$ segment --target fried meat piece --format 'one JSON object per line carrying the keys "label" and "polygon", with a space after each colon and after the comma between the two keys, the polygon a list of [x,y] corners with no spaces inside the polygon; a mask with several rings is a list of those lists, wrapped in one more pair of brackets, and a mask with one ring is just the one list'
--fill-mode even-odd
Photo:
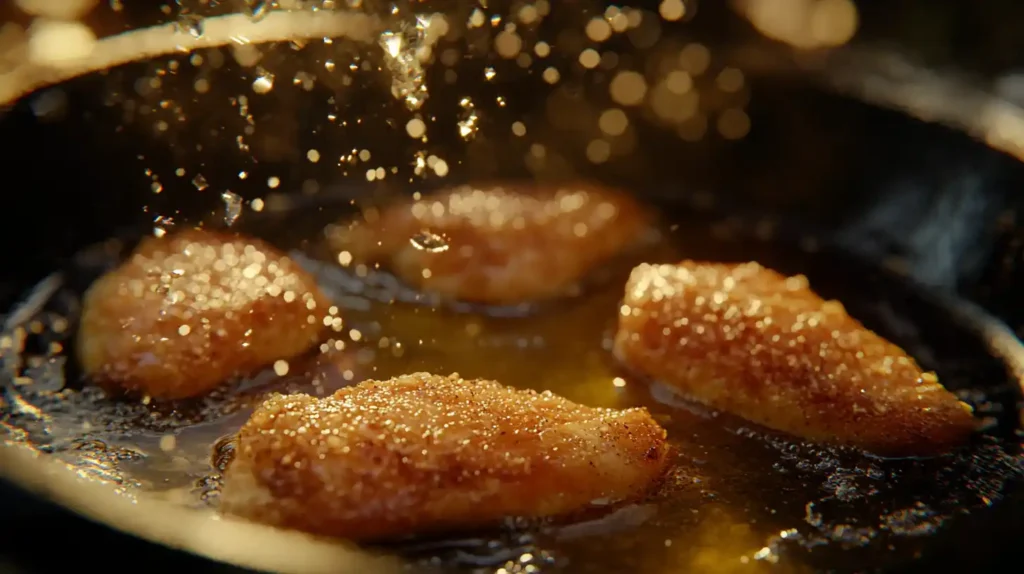
{"label": "fried meat piece", "polygon": [[668,460],[665,432],[644,409],[615,410],[584,407],[550,393],[513,389],[492,381],[417,373],[382,381],[368,381],[321,399],[304,395],[273,395],[254,413],[237,438],[236,457],[227,470],[221,502],[225,511],[264,523],[318,534],[365,541],[393,539],[420,533],[433,533],[493,525],[506,517],[559,517],[602,504],[638,497],[662,475]]}
{"label": "fried meat piece", "polygon": [[513,304],[573,294],[596,266],[638,243],[651,228],[647,213],[627,194],[590,186],[539,188],[518,185],[487,187],[463,186],[424,198],[391,205],[378,212],[372,210],[351,225],[334,228],[328,239],[334,249],[348,254],[356,263],[383,264],[409,285],[447,299],[492,304]]}
{"label": "fried meat piece", "polygon": [[329,306],[312,277],[274,248],[258,240],[191,229],[162,238],[145,238],[125,263],[96,281],[85,294],[80,327],[77,336],[77,355],[85,373],[104,388],[164,399],[180,399],[204,394],[233,376],[248,373],[276,360],[291,358],[306,351],[318,341]]}
{"label": "fried meat piece", "polygon": [[804,276],[785,277],[754,262],[736,265],[685,261],[677,265],[641,265],[635,268],[626,286],[614,347],[616,355],[629,367],[672,386],[691,399],[768,427],[814,441],[853,445],[881,455],[927,455],[940,453],[964,442],[976,427],[970,408],[940,384],[933,373],[924,373],[911,356],[851,318],[839,302],[823,300],[813,292]]}

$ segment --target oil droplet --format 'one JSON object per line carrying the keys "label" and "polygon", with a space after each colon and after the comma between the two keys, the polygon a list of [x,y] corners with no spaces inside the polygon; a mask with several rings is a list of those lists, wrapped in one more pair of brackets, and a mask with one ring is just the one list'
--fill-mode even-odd
{"label": "oil droplet", "polygon": [[154,218],[153,235],[158,238],[165,236],[168,233],[167,228],[173,226],[174,224],[173,218],[159,215]]}
{"label": "oil droplet", "polygon": [[249,0],[249,9],[250,17],[253,22],[258,22],[264,19],[271,10],[276,7],[276,2],[273,0]]}
{"label": "oil droplet", "polygon": [[459,134],[466,141],[472,140],[475,136],[479,128],[478,124],[479,118],[474,104],[470,97],[465,97],[460,102],[460,106],[462,110],[458,124]]}
{"label": "oil droplet", "polygon": [[643,102],[647,89],[645,79],[643,75],[635,71],[627,70],[618,73],[612,80],[609,85],[610,94],[613,100],[619,104],[628,106],[637,105]]}
{"label": "oil droplet", "polygon": [[407,121],[406,128],[407,134],[414,139],[419,139],[425,136],[426,130],[426,124],[421,118],[417,117]]}
{"label": "oil droplet", "polygon": [[396,28],[384,31],[379,38],[379,45],[383,48],[387,67],[392,75],[392,93],[395,98],[404,101],[409,110],[416,111],[422,106],[428,94],[424,81],[425,75],[419,52],[424,45],[429,18],[425,16],[416,16],[415,23],[402,22]]}
{"label": "oil droplet", "polygon": [[238,220],[242,212],[243,206],[243,201],[241,196],[229,190],[222,193],[221,196],[225,206],[224,221],[226,225],[231,226]]}
{"label": "oil droplet", "polygon": [[273,369],[276,375],[280,376],[284,376],[288,374],[290,366],[288,362],[284,360],[277,360],[273,365]]}
{"label": "oil droplet", "polygon": [[433,253],[439,253],[449,250],[449,245],[447,239],[440,235],[424,230],[417,234],[413,235],[410,239],[410,243],[417,249]]}
{"label": "oil droplet", "polygon": [[162,436],[159,441],[159,448],[164,452],[173,452],[176,448],[176,439],[175,435],[171,434],[167,434]]}
{"label": "oil droplet", "polygon": [[193,38],[200,38],[204,33],[202,17],[196,14],[188,13],[182,13],[179,17],[176,23],[176,26],[179,31],[190,34]]}
{"label": "oil droplet", "polygon": [[435,173],[438,177],[444,177],[448,174],[449,170],[448,164],[444,159],[437,158],[433,165],[433,169]]}
{"label": "oil droplet", "polygon": [[260,94],[264,94],[268,93],[273,89],[274,77],[271,73],[262,73],[253,81],[252,88],[255,93]]}
{"label": "oil droplet", "polygon": [[667,21],[677,21],[684,17],[686,13],[686,4],[681,0],[662,0],[659,6],[659,13],[662,18]]}
{"label": "oil droplet", "polygon": [[208,182],[202,174],[197,174],[192,180],[193,186],[199,191],[203,191],[209,187]]}

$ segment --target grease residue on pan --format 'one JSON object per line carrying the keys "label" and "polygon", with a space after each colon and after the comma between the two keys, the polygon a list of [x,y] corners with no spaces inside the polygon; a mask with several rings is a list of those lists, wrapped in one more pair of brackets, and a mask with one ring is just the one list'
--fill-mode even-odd
{"label": "grease residue on pan", "polygon": [[800,255],[794,259],[770,244],[724,240],[714,226],[685,225],[666,232],[666,240],[609,267],[606,276],[578,298],[545,305],[528,314],[438,307],[395,284],[393,278],[373,270],[338,267],[315,237],[284,236],[273,229],[320,229],[308,221],[324,221],[342,212],[291,213],[306,225],[274,225],[250,230],[286,249],[315,276],[346,317],[345,337],[325,342],[320,351],[291,364],[285,377],[269,369],[201,400],[160,405],[110,400],[78,379],[69,350],[81,287],[99,270],[115,262],[119,252],[112,248],[54,276],[15,314],[9,315],[0,343],[3,382],[0,418],[6,441],[22,443],[64,461],[72,471],[109,484],[126,496],[158,495],[209,513],[216,510],[220,471],[231,455],[229,437],[246,419],[254,401],[270,389],[325,393],[368,377],[385,378],[411,371],[457,372],[467,377],[486,377],[516,386],[549,390],[587,405],[612,407],[647,406],[668,430],[678,456],[661,490],[649,499],[586,522],[564,525],[510,519],[493,532],[411,543],[391,548],[419,564],[525,572],[545,571],[570,565],[573,572],[620,570],[730,572],[769,569],[793,572],[839,565],[845,570],[894,564],[927,550],[937,534],[959,515],[981,512],[998,501],[1010,483],[1024,479],[1024,463],[1011,441],[985,435],[962,453],[936,460],[882,460],[846,450],[804,445],[727,416],[687,404],[663,386],[631,377],[617,367],[607,351],[623,283],[632,262],[671,261],[683,256],[731,260],[754,257],[785,272],[806,272],[822,295],[841,299],[855,316],[904,347],[981,412],[998,423],[1007,389],[1003,365],[946,312],[894,279],[855,268],[831,256]]}

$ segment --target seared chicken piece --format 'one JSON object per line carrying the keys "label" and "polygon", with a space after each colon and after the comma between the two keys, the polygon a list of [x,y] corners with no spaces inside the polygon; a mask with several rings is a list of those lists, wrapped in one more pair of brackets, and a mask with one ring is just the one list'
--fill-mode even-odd
{"label": "seared chicken piece", "polygon": [[512,304],[572,294],[596,266],[639,242],[650,229],[647,214],[628,194],[587,186],[538,189],[521,185],[502,187],[463,186],[439,194],[386,207],[379,212],[371,211],[353,224],[336,228],[327,237],[335,250],[348,253],[355,262],[384,264],[407,284],[447,299],[493,304]]}
{"label": "seared chicken piece", "polygon": [[494,525],[505,517],[555,517],[639,496],[661,476],[667,464],[666,434],[644,409],[615,410],[584,407],[552,394],[509,388],[492,381],[417,373],[385,381],[368,381],[321,399],[304,395],[272,395],[252,416],[237,437],[236,457],[226,472],[221,504],[224,511],[269,524],[325,535],[366,541]]}
{"label": "seared chicken piece", "polygon": [[685,261],[677,265],[641,265],[635,268],[626,286],[614,348],[618,357],[628,366],[677,388],[691,399],[769,427],[814,441],[853,445],[881,455],[927,455],[940,453],[966,441],[976,426],[970,408],[942,386],[933,373],[925,373],[903,350],[862,326],[837,301],[824,301],[810,289],[805,276],[786,277],[756,264],[713,264]]}
{"label": "seared chicken piece", "polygon": [[150,237],[142,241],[128,261],[95,282],[85,294],[76,350],[84,372],[95,382],[107,388],[162,399],[176,399],[202,395],[233,376],[248,373],[278,359],[288,359],[306,351],[318,341],[330,306],[311,277],[272,246],[257,240],[191,229],[165,238]]}

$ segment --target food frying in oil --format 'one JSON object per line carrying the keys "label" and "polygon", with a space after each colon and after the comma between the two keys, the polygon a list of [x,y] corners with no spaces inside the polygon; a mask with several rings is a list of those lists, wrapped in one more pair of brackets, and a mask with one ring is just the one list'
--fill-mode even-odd
{"label": "food frying in oil", "polygon": [[177,399],[202,395],[235,376],[248,374],[273,361],[297,356],[317,343],[326,324],[335,321],[327,316],[332,308],[311,277],[277,249],[256,239],[199,230],[190,230],[160,238],[145,238],[125,263],[96,281],[85,294],[77,343],[78,360],[91,380],[109,389],[164,399]]}
{"label": "food frying in oil", "polygon": [[805,276],[787,277],[754,263],[734,265],[685,261],[677,265],[640,265],[634,269],[626,285],[613,349],[627,366],[671,385],[691,399],[771,428],[814,441],[853,445],[881,455],[930,455],[949,450],[965,442],[977,425],[970,408],[940,384],[934,374],[925,372],[902,349],[871,331],[850,316],[839,302],[824,300],[811,290]]}
{"label": "food frying in oil", "polygon": [[642,496],[663,474],[669,459],[666,433],[644,409],[615,410],[586,407],[549,393],[510,388],[493,381],[415,373],[384,381],[367,381],[323,398],[302,395],[272,395],[251,417],[237,436],[236,457],[226,471],[221,503],[224,511],[273,525],[357,540],[392,539],[414,534],[458,530],[493,525],[506,517],[560,517]]}
{"label": "food frying in oil", "polygon": [[463,186],[422,198],[396,203],[379,210],[368,210],[363,217],[347,225],[332,228],[327,237],[343,262],[382,264],[407,284],[450,300],[505,305],[575,294],[595,267],[642,241],[651,233],[650,220],[644,209],[629,194],[589,185],[539,187],[523,184],[498,186]]}

